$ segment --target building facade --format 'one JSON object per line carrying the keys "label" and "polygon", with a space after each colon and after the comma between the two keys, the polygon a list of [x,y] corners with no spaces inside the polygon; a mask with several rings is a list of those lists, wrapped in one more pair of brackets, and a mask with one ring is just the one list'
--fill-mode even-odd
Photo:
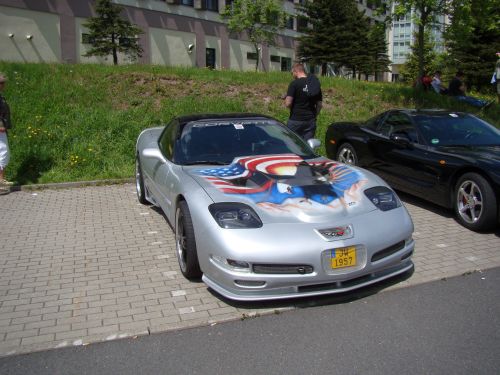
{"label": "building facade", "polygon": [[[393,21],[389,34],[389,56],[392,62],[391,71],[392,76],[391,81],[397,81],[399,78],[401,66],[407,61],[408,56],[411,52],[411,47],[414,43],[416,38],[416,34],[418,30],[418,26],[414,20],[419,15],[413,10],[412,12]],[[431,40],[434,44],[434,48],[436,52],[440,53],[444,52],[444,45],[443,34],[445,25],[448,21],[446,16],[440,16],[437,21],[433,25],[429,26],[429,31]]]}
{"label": "building facade", "polygon": [[[124,7],[124,17],[144,31],[138,38],[144,51],[139,63],[174,66],[207,67],[218,69],[253,70],[256,64],[254,48],[245,35],[232,35],[228,30],[220,14],[231,1],[227,0],[113,0]],[[111,57],[104,58],[83,56],[89,47],[88,32],[84,26],[86,19],[95,15],[93,0],[0,0],[0,60],[27,62],[112,63]],[[291,15],[286,26],[276,38],[276,46],[262,46],[259,68],[266,71],[289,70],[296,57],[297,38],[299,34],[300,22],[297,21],[295,5],[299,0],[283,0],[283,9]],[[125,56],[119,56],[120,63],[129,62]]]}

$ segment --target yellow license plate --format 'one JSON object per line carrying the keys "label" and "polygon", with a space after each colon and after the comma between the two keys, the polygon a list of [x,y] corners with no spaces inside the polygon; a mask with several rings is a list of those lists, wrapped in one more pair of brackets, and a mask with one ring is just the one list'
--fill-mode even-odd
{"label": "yellow license plate", "polygon": [[331,268],[334,269],[355,266],[356,264],[356,250],[355,246],[351,246],[345,247],[338,248],[331,250]]}

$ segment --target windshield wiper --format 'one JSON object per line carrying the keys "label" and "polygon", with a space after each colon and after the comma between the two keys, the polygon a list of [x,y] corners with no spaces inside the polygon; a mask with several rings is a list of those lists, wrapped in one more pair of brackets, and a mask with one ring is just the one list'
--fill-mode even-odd
{"label": "windshield wiper", "polygon": [[229,163],[221,161],[207,160],[200,160],[196,161],[189,161],[182,164],[184,165],[228,165]]}

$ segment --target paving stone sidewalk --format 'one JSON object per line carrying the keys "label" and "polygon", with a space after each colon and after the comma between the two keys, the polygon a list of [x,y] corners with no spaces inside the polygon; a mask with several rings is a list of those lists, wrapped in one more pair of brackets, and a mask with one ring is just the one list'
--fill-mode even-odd
{"label": "paving stone sidewalk", "polygon": [[[136,336],[278,312],[295,308],[295,302],[288,301],[271,304],[238,304],[227,301],[209,291],[203,283],[188,282],[180,273],[175,255],[173,232],[160,212],[155,208],[141,205],[136,201],[134,184],[36,191],[22,191],[0,196],[0,356]],[[389,288],[407,286],[493,267],[500,266],[500,232],[480,234],[469,231],[458,225],[448,212],[409,197],[402,196],[415,224],[416,251],[414,256],[415,272],[411,277]],[[310,299],[305,305],[314,305],[317,301]]]}

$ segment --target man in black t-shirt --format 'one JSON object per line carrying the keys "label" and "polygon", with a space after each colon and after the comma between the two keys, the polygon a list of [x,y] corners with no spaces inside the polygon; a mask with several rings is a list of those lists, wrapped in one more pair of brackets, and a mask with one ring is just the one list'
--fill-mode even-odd
{"label": "man in black t-shirt", "polygon": [[457,100],[465,102],[473,106],[480,108],[485,108],[493,102],[489,102],[470,96],[466,96],[465,90],[465,86],[463,82],[464,74],[462,71],[458,71],[455,77],[450,81],[448,90],[448,94],[456,98]]}
{"label": "man in black t-shirt", "polygon": [[320,90],[318,95],[311,97],[308,93],[307,77],[303,64],[297,63],[292,66],[292,74],[294,79],[290,84],[288,88],[285,100],[285,106],[290,109],[290,115],[287,126],[305,140],[313,138],[316,130],[316,118],[320,111],[322,106],[322,92]]}

